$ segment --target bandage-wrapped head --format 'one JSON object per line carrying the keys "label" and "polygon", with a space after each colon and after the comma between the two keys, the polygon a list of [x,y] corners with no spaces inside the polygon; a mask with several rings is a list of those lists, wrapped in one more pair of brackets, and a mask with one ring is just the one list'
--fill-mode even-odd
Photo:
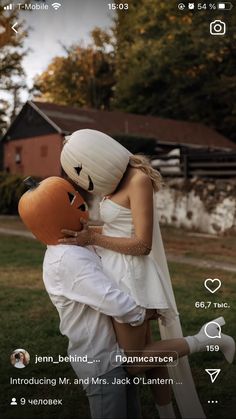
{"label": "bandage-wrapped head", "polygon": [[88,129],[75,131],[70,137],[66,137],[66,141],[61,154],[61,163],[64,170],[71,179],[82,188],[92,193],[100,195],[108,195],[114,191],[123,176],[128,165],[131,154],[129,151],[111,137],[99,131]]}
{"label": "bandage-wrapped head", "polygon": [[18,211],[24,223],[31,232],[35,235],[37,239],[45,244],[54,245],[58,244],[58,239],[63,237],[61,230],[66,229],[77,231],[81,230],[81,224],[80,219],[88,220],[88,215],[87,206],[84,200],[69,182],[62,178],[58,177],[50,177],[37,184],[32,178],[28,178],[25,182],[30,188],[21,198],[18,205]]}

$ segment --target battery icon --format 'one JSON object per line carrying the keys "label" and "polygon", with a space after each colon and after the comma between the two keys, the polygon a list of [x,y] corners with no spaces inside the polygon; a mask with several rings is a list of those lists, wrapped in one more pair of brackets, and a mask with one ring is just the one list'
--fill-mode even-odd
{"label": "battery icon", "polygon": [[234,7],[233,6],[231,2],[223,2],[225,3],[221,2],[223,3],[218,3],[217,6],[219,10],[230,10]]}

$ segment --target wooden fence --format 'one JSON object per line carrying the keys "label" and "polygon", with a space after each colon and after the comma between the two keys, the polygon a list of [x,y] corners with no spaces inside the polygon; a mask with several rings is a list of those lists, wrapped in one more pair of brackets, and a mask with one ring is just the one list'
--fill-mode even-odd
{"label": "wooden fence", "polygon": [[[196,176],[206,178],[231,178],[236,177],[236,152],[232,151],[198,151],[194,150],[182,151],[180,149],[179,154],[174,155],[152,156],[153,167],[157,169],[166,177],[183,177],[186,179]],[[157,156],[159,160],[156,160]]]}

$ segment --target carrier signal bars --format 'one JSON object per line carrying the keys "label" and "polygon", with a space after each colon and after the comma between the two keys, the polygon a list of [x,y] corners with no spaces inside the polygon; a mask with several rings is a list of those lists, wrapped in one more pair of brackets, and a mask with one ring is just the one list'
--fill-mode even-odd
{"label": "carrier signal bars", "polygon": [[5,6],[2,8],[5,10],[13,10],[14,6],[14,4],[9,4]]}
{"label": "carrier signal bars", "polygon": [[56,2],[52,4],[52,7],[56,10],[58,10],[61,6],[61,4]]}

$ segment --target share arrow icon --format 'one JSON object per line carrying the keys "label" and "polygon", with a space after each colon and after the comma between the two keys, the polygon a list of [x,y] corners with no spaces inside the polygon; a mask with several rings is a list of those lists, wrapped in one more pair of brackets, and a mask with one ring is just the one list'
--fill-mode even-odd
{"label": "share arrow icon", "polygon": [[211,382],[214,383],[219,374],[221,370],[222,369],[205,369],[205,370],[210,376]]}

